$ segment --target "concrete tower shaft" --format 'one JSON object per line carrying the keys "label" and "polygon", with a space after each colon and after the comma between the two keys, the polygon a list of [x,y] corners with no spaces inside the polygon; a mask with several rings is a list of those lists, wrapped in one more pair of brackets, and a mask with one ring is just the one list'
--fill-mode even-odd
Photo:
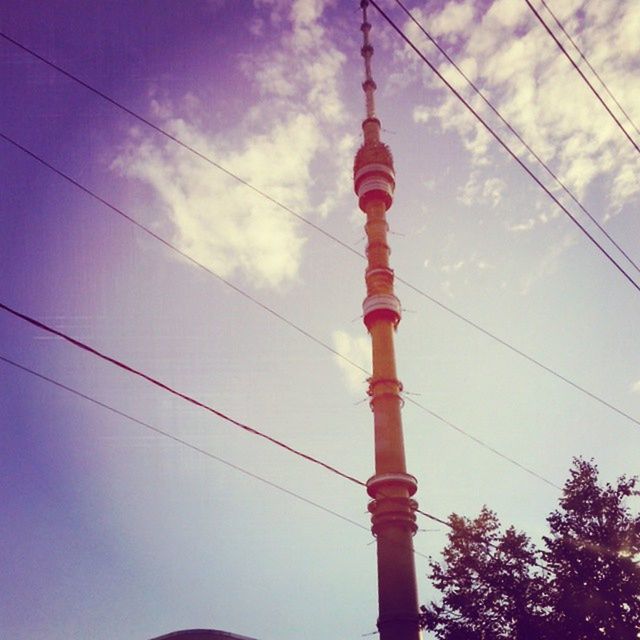
{"label": "concrete tower shaft", "polygon": [[367,20],[368,0],[362,0],[363,20],[362,28],[364,43],[361,51],[365,64],[365,79],[364,83],[366,117],[363,123],[364,142],[356,155],[354,165],[354,186],[361,210],[366,214],[367,256],[368,263],[365,276],[367,295],[363,303],[364,322],[371,337],[373,370],[369,383],[370,406],[374,416],[375,458],[375,475],[367,481],[367,492],[372,499],[369,504],[372,522],[372,531],[377,541],[379,615],[378,624],[381,640],[416,640],[420,639],[417,588],[412,538],[417,530],[415,512],[417,504],[412,498],[417,489],[416,479],[407,473],[401,419],[402,385],[397,378],[394,335],[401,318],[401,305],[394,292],[394,274],[389,262],[390,248],[387,241],[388,227],[386,212],[392,205],[395,186],[395,175],[391,151],[380,139],[380,122],[375,115],[374,93],[377,86],[372,78],[371,63],[373,48],[368,40],[371,27]]}

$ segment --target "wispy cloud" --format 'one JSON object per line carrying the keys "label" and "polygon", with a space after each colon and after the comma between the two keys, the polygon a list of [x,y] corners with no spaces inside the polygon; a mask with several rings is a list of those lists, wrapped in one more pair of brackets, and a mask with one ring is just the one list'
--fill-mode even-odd
{"label": "wispy cloud", "polygon": [[532,269],[522,278],[521,282],[520,291],[521,295],[527,295],[535,284],[542,279],[551,276],[557,271],[561,255],[570,247],[574,245],[576,241],[574,236],[567,233],[561,240],[548,247],[543,257],[539,261],[536,267]]}
{"label": "wispy cloud", "polygon": [[480,175],[480,171],[476,169],[470,174],[469,178],[465,184],[458,192],[457,200],[468,206],[480,203],[488,203],[494,208],[501,202],[506,186],[505,181],[497,177],[493,177],[482,179]]}
{"label": "wispy cloud", "polygon": [[[551,40],[524,3],[507,0],[496,0],[470,21],[471,12],[466,3],[449,3],[439,12],[419,15],[426,27],[445,36],[443,43],[456,42],[454,57],[466,66],[491,100],[537,152],[550,163],[563,179],[579,196],[583,196],[597,178],[604,181],[609,197],[609,213],[614,215],[628,199],[640,193],[635,151]],[[640,84],[636,81],[640,55],[636,37],[640,28],[640,4],[634,1],[605,0],[597,3],[575,1],[558,3],[557,12],[596,67],[636,121],[640,120]],[[493,148],[481,127],[459,104],[453,95],[446,93],[438,105],[420,105],[413,114],[416,121],[438,122],[443,130],[456,131],[462,139],[474,166],[487,166],[486,161],[492,157]],[[448,77],[454,77],[447,64],[441,63]],[[465,17],[457,23],[451,17],[454,13]]]}
{"label": "wispy cloud", "polygon": [[[239,114],[237,129],[214,135],[198,124],[204,111],[194,95],[178,100],[153,100],[150,107],[164,128],[274,198],[299,211],[314,210],[325,216],[336,203],[336,194],[346,192],[345,157],[352,152],[355,141],[343,131],[345,111],[338,85],[344,57],[328,35],[321,21],[326,2],[318,0],[298,0],[294,3],[277,0],[256,0],[256,7],[263,12],[248,28],[255,34],[265,33],[265,22],[281,22],[281,39],[261,53],[244,56],[240,61],[240,71],[261,97],[260,102],[248,106],[245,114]],[[215,170],[176,145],[133,129],[111,166],[125,177],[137,179],[151,186],[173,226],[173,242],[224,276],[240,275],[255,286],[275,288],[296,280],[303,254],[304,236],[295,219],[224,174]],[[313,177],[310,166],[322,154],[331,161],[320,179]]]}
{"label": "wispy cloud", "polygon": [[424,267],[440,275],[439,285],[442,292],[449,298],[455,298],[455,292],[462,287],[473,286],[484,274],[495,269],[495,266],[487,260],[480,257],[476,252],[464,258],[449,259],[442,261],[434,260],[433,263],[429,260],[424,260]]}

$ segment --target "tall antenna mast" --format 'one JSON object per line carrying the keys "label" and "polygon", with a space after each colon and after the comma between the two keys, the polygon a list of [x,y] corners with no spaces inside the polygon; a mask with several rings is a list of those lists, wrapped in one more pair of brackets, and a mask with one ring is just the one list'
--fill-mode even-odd
{"label": "tall antenna mast", "polygon": [[401,319],[401,305],[394,292],[394,273],[389,264],[390,249],[387,240],[388,226],[385,213],[392,205],[395,186],[395,175],[392,156],[388,147],[380,141],[380,122],[376,116],[374,96],[376,85],[372,77],[371,62],[373,51],[369,38],[371,26],[367,19],[368,0],[361,0],[363,44],[361,52],[364,59],[365,79],[362,86],[365,94],[366,117],[362,124],[364,141],[356,155],[354,165],[354,185],[360,208],[366,215],[367,255],[368,263],[365,276],[367,295],[363,303],[363,319],[372,340],[373,373],[369,381],[370,406],[374,416],[375,458],[375,474],[367,482],[367,491],[371,499],[368,507],[377,544],[378,586],[379,615],[377,624],[381,640],[420,640],[417,586],[412,538],[417,530],[415,511],[418,505],[412,498],[417,489],[417,480],[406,471],[401,415],[402,401],[402,385],[397,377],[394,344],[394,333]]}

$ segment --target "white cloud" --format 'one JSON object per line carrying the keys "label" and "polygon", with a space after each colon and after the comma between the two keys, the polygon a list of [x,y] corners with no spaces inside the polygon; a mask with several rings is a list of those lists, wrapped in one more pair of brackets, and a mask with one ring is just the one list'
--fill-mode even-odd
{"label": "white cloud", "polygon": [[442,282],[441,283],[441,289],[442,291],[448,298],[453,299],[454,297],[452,290],[452,284],[450,280],[446,280]]}
{"label": "white cloud", "polygon": [[[464,17],[453,18],[463,5],[448,3],[442,11],[431,16],[421,15],[427,29],[444,34],[458,43],[452,55],[474,73],[475,80],[512,125],[555,170],[567,185],[581,198],[598,178],[608,191],[610,213],[616,214],[624,203],[640,194],[640,182],[637,178],[637,157],[633,148],[567,61],[524,3],[511,0],[494,0],[483,13],[468,23],[469,9]],[[636,81],[640,58],[638,35],[640,31],[640,4],[634,0],[608,0],[592,3],[576,0],[566,0],[553,7],[601,75],[635,121],[640,122],[640,84]],[[495,146],[459,106],[455,97],[446,93],[439,104],[417,105],[414,110],[414,122],[439,122],[443,130],[458,132],[475,167],[485,167],[489,177]],[[441,68],[449,78],[448,64],[443,62]]]}
{"label": "white cloud", "polygon": [[465,265],[465,260],[460,260],[455,263],[442,265],[439,270],[443,273],[454,273],[462,269]]}
{"label": "white cloud", "polygon": [[294,95],[295,91],[295,85],[288,76],[287,71],[283,64],[279,64],[273,65],[264,65],[256,74],[256,79],[265,92],[269,92],[279,97],[288,97]]}
{"label": "white cloud", "polygon": [[433,110],[423,106],[418,106],[413,109],[412,118],[415,123],[427,123],[429,120]]}
{"label": "white cloud", "polygon": [[474,15],[474,4],[472,0],[467,0],[462,2],[450,2],[446,3],[442,11],[437,14],[431,22],[431,28],[435,36],[446,36],[457,35],[469,28],[473,21]]}
{"label": "white cloud", "polygon": [[483,260],[479,260],[476,262],[476,266],[478,270],[482,271],[486,270],[493,269],[493,265]]}
{"label": "white cloud", "polygon": [[488,203],[494,208],[501,202],[503,194],[506,188],[506,183],[501,178],[493,177],[481,181],[479,172],[477,169],[472,172],[464,186],[460,189],[456,199],[467,206],[472,206],[481,203]]}
{"label": "white cloud", "polygon": [[256,37],[260,37],[264,36],[265,27],[263,19],[257,18],[253,18],[249,26],[249,30],[252,35]]}
{"label": "white cloud", "polygon": [[[277,287],[296,278],[303,244],[296,221],[279,208],[261,198],[228,176],[213,169],[191,154],[170,142],[161,143],[154,139],[133,137],[112,165],[125,175],[142,181],[153,187],[160,201],[166,208],[174,228],[173,240],[180,248],[225,277],[241,272],[245,278],[257,286]],[[255,185],[294,207],[308,206],[305,183],[309,181],[308,166],[320,143],[307,116],[298,116],[276,126],[266,135],[257,135],[247,139],[241,148],[226,152],[195,128],[176,118],[167,120],[164,125],[171,132]]]}
{"label": "white cloud", "polygon": [[[326,2],[319,0],[298,0],[293,3],[276,0],[256,0],[257,9],[267,9],[267,16],[257,15],[248,30],[265,33],[264,20],[279,23],[283,35],[267,50],[241,58],[241,70],[263,98],[239,115],[236,129],[214,136],[198,124],[205,109],[191,93],[178,103],[153,97],[150,106],[155,118],[170,132],[232,172],[294,210],[328,215],[347,188],[344,168],[356,142],[343,133],[344,107],[339,89],[340,74],[345,58],[333,43],[321,21]],[[257,287],[278,288],[297,279],[304,243],[302,231],[295,218],[241,184],[171,142],[133,130],[111,166],[123,175],[151,185],[173,226],[173,243],[224,277],[239,275]],[[328,162],[322,176],[312,176],[311,167],[321,154]]]}
{"label": "white cloud", "polygon": [[639,380],[632,384],[631,389],[632,393],[636,393],[640,394],[640,380]]}
{"label": "white cloud", "polygon": [[464,258],[460,258],[445,260],[437,265],[428,260],[424,260],[424,266],[440,273],[444,279],[440,281],[440,286],[443,293],[450,298],[454,298],[454,291],[456,291],[461,287],[467,287],[474,286],[483,277],[483,273],[496,268],[491,263],[480,257],[476,252]]}
{"label": "white cloud", "polygon": [[495,0],[486,13],[483,19],[484,24],[492,23],[492,29],[501,28],[512,30],[526,22],[529,10],[524,2],[514,2],[511,0]]}
{"label": "white cloud", "polygon": [[575,244],[575,236],[566,233],[561,240],[548,247],[546,252],[535,268],[531,269],[529,273],[522,279],[520,291],[521,295],[527,295],[533,286],[539,281],[554,274],[558,269],[560,257],[567,249]]}
{"label": "white cloud", "polygon": [[488,199],[492,206],[495,207],[501,202],[504,191],[506,187],[506,183],[501,178],[489,178],[484,183],[482,189],[482,197]]}
{"label": "white cloud", "polygon": [[[281,22],[287,14],[292,24],[292,30],[284,36],[279,50],[245,58],[244,72],[259,88],[265,96],[290,97],[295,94],[297,98],[294,103],[306,111],[310,110],[329,123],[338,123],[344,120],[344,106],[339,94],[338,79],[346,58],[329,37],[321,20],[324,7],[333,3],[321,0],[297,0],[292,3],[279,0],[260,0],[259,5],[268,5],[271,9],[271,21]],[[274,105],[280,109],[291,109],[293,105],[288,101]]]}
{"label": "white cloud", "polygon": [[624,9],[624,14],[617,23],[616,45],[615,49],[618,51],[622,50],[626,55],[637,55],[638,45],[638,35],[640,32],[640,4],[636,2],[630,2]]}
{"label": "white cloud", "polygon": [[[333,343],[336,350],[360,366],[368,371],[371,370],[371,349],[369,337],[364,335],[353,336],[342,330],[333,331]],[[335,355],[335,360],[344,375],[345,383],[349,391],[357,395],[363,395],[366,391],[366,375],[341,358]]]}
{"label": "white cloud", "polygon": [[459,62],[458,65],[466,76],[472,81],[476,78],[478,69],[478,65],[476,60],[474,57],[468,56]]}
{"label": "white cloud", "polygon": [[526,221],[511,225],[509,228],[510,231],[517,232],[530,231],[535,227],[536,223],[535,218],[528,218]]}

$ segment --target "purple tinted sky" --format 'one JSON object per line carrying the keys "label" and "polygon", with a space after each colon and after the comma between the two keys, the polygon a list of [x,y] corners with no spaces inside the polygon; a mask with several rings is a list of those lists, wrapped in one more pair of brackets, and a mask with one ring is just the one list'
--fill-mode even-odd
{"label": "purple tinted sky", "polygon": [[[367,533],[2,363],[0,404],[1,526],[0,635],[15,638],[145,639],[178,628],[210,626],[265,639],[358,637],[375,629],[375,553]],[[350,169],[362,112],[358,3],[269,0],[101,3],[8,1],[0,9],[0,29],[162,126],[361,250],[362,220],[350,189]],[[364,375],[345,370],[331,355],[149,238],[9,144],[0,142],[0,299],[364,480],[372,473],[371,417],[364,399]],[[638,295],[493,145],[372,13],[379,112],[397,164],[398,191],[391,217],[394,265],[403,277],[637,418],[640,414],[640,364],[638,360]],[[318,337],[367,367],[367,340],[359,320],[363,263],[12,45],[0,39],[0,129]],[[398,335],[399,366],[406,389],[429,408],[560,485],[575,454],[596,457],[605,479],[638,471],[639,428],[510,353],[401,286],[397,290],[407,310]],[[635,257],[640,256],[638,162],[636,153],[578,81],[521,1],[408,3],[614,235]],[[364,524],[366,499],[359,489],[272,448],[3,313],[0,317],[0,354],[46,374]],[[538,537],[558,493],[408,404],[405,415],[409,468],[421,481],[420,504],[429,512],[474,514],[486,502],[505,520]],[[567,1],[553,3],[637,123],[640,119],[638,5],[633,0]],[[446,532],[426,521],[415,546],[426,554],[438,554]],[[423,601],[431,596],[422,559],[417,560]],[[406,23],[392,2],[386,3],[397,22]]]}

